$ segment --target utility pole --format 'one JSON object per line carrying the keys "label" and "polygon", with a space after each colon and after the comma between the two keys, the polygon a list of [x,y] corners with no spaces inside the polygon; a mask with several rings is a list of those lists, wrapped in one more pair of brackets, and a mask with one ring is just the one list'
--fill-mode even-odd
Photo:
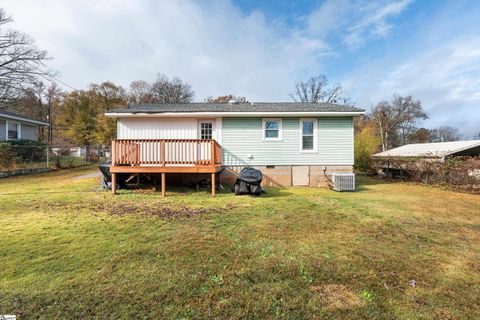
{"label": "utility pole", "polygon": [[49,97],[48,102],[48,114],[47,116],[49,125],[47,131],[48,129],[47,140],[49,145],[51,145],[52,144],[53,136],[52,120],[51,113],[51,107],[52,101],[51,97]]}

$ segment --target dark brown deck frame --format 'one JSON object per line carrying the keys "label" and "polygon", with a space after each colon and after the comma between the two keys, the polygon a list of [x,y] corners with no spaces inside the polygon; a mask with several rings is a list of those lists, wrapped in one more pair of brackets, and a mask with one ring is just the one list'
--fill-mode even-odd
{"label": "dark brown deck frame", "polygon": [[118,139],[112,141],[112,163],[110,170],[112,177],[112,193],[116,195],[116,173],[129,173],[136,174],[161,173],[161,191],[163,196],[165,196],[165,182],[167,173],[210,173],[212,186],[211,190],[212,196],[215,196],[215,174],[221,170],[222,166],[222,152],[221,147],[215,140],[195,139]]}

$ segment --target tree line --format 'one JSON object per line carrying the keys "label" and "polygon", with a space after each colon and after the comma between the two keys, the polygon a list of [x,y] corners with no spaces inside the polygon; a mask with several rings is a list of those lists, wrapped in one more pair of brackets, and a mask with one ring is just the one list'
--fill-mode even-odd
{"label": "tree line", "polygon": [[429,118],[428,114],[423,108],[422,103],[411,96],[401,96],[395,93],[389,101],[382,101],[371,107],[364,116],[356,120],[355,127],[355,165],[357,169],[366,170],[370,168],[373,154],[380,151],[384,151],[404,145],[414,143],[442,142],[455,141],[460,139],[459,129],[453,126],[446,125],[431,129],[428,129],[420,126],[420,122]]}
{"label": "tree line", "polygon": [[[108,110],[131,104],[156,103],[191,103],[195,95],[191,85],[176,77],[172,78],[159,74],[153,83],[142,80],[134,81],[126,88],[108,81],[97,84],[90,84],[87,89],[66,91],[61,89],[55,82],[56,73],[46,67],[46,63],[50,58],[45,50],[41,50],[29,36],[5,27],[13,20],[0,8],[0,108],[9,110],[51,123],[49,128],[40,132],[42,140],[55,145],[71,144],[84,146],[107,145],[116,135],[116,127],[114,121],[103,114]],[[418,123],[429,118],[421,103],[410,96],[394,95],[390,101],[382,101],[372,107],[364,117],[356,120],[356,154],[367,159],[374,152],[388,149],[409,143],[448,141],[458,140],[460,136],[457,127],[443,126],[433,129],[421,128]],[[336,103],[353,105],[340,83],[330,84],[326,76],[321,74],[303,81],[295,82],[293,93],[288,94],[293,101],[305,103]],[[210,103],[247,102],[246,97],[229,94],[216,97],[208,97],[203,100]]]}
{"label": "tree line", "polygon": [[[375,153],[408,144],[413,143],[442,142],[455,141],[461,138],[458,128],[453,126],[445,125],[432,129],[428,129],[420,126],[421,121],[429,119],[428,113],[423,108],[421,101],[415,99],[411,96],[401,96],[393,93],[391,100],[380,101],[369,109],[365,115],[355,120],[355,163],[358,168],[366,170],[370,167],[371,156]],[[341,83],[330,84],[326,76],[321,74],[304,81],[297,82],[293,91],[290,95],[293,101],[309,103],[337,103],[353,105],[352,101],[347,97]],[[480,132],[478,138],[480,139]]]}
{"label": "tree line", "polygon": [[16,99],[8,101],[6,109],[39,119],[51,122],[51,133],[43,133],[42,139],[54,145],[63,145],[74,144],[88,147],[94,145],[107,145],[116,135],[116,126],[114,120],[104,115],[106,111],[131,104],[146,103],[187,103],[192,101],[194,94],[190,85],[177,78],[170,79],[163,75],[159,75],[156,81],[149,83],[145,81],[133,81],[127,89],[108,81],[98,84],[92,84],[85,90],[62,91],[54,82],[47,87],[42,81],[37,82],[21,91]]}

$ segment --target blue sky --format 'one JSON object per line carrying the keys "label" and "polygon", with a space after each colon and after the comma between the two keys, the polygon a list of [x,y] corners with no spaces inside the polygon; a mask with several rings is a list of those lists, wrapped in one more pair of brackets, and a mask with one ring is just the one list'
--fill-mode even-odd
{"label": "blue sky", "polygon": [[320,0],[306,1],[240,0],[169,1],[137,0],[72,0],[59,2],[54,0],[3,0],[2,7],[16,19],[12,26],[33,36],[41,47],[47,49],[53,58],[48,64],[60,72],[62,80],[79,89],[84,88],[91,82],[112,81],[127,86],[133,80],[141,79],[153,81],[158,73],[179,77],[191,83],[196,93],[196,101],[202,101],[205,97],[230,93],[245,96],[252,101],[290,101],[288,93],[292,91],[295,82],[324,72],[332,82],[340,82],[356,105],[367,109],[395,93],[412,96],[422,101],[431,118],[422,124],[427,127],[450,125],[458,126],[466,139],[480,132],[480,6],[479,1],[436,1],[392,0],[388,1]]}

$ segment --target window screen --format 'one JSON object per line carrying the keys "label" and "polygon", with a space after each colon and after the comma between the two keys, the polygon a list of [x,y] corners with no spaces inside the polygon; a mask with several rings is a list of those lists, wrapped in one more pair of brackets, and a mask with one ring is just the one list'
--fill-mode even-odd
{"label": "window screen", "polygon": [[278,121],[270,120],[265,122],[265,137],[266,139],[271,138],[279,138],[279,123]]}
{"label": "window screen", "polygon": [[314,122],[305,120],[306,121],[302,121],[302,150],[314,150]]}
{"label": "window screen", "polygon": [[18,138],[18,124],[9,122],[8,125],[8,139],[11,140],[17,140]]}

